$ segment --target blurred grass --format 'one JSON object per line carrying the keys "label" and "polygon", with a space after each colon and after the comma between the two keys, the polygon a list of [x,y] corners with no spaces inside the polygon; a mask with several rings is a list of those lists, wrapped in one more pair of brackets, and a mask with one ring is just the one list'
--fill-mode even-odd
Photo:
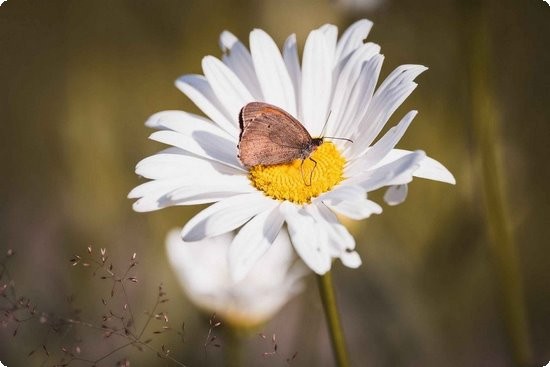
{"label": "blurred grass", "polygon": [[[468,81],[468,54],[464,39],[466,23],[459,3],[450,1],[386,1],[380,8],[364,14],[343,13],[329,1],[300,0],[176,1],[143,2],[126,0],[85,2],[9,0],[0,7],[0,107],[3,131],[0,137],[0,163],[4,170],[0,184],[0,252],[13,247],[19,252],[9,265],[19,288],[46,309],[65,311],[64,297],[75,293],[78,303],[93,314],[106,290],[85,272],[72,270],[68,261],[73,253],[83,253],[89,244],[106,248],[121,265],[134,251],[138,253],[140,286],[132,296],[136,308],[146,309],[154,300],[158,283],[164,282],[170,297],[171,319],[188,322],[187,344],[173,351],[189,365],[201,365],[207,325],[181,294],[165,259],[164,237],[168,229],[181,225],[200,208],[172,208],[145,214],[134,213],[125,195],[141,181],[132,171],[138,161],[162,147],[146,139],[150,131],[142,125],[150,114],[165,109],[198,110],[172,85],[175,78],[184,73],[200,73],[200,60],[206,54],[220,55],[216,39],[222,30],[229,29],[245,41],[252,27],[264,28],[281,44],[288,34],[295,32],[302,47],[309,30],[329,21],[343,28],[362,16],[375,21],[369,40],[380,44],[386,57],[382,77],[399,64],[420,63],[431,68],[419,78],[419,87],[397,112],[391,124],[412,107],[420,112],[399,147],[423,150],[446,165],[457,176],[457,187],[421,180],[411,183],[408,200],[397,208],[384,206],[385,214],[351,225],[364,261],[362,269],[352,271],[336,265],[335,280],[352,361],[378,366],[497,366],[512,365],[491,264],[481,184],[476,167]],[[501,143],[508,199],[525,294],[536,366],[550,361],[550,277],[548,269],[550,235],[547,157],[550,113],[548,102],[550,51],[550,9],[543,1],[488,3],[492,41],[488,76],[493,82],[501,123]],[[278,334],[282,350],[299,353],[296,365],[330,366],[331,357],[321,307],[314,289],[288,306],[263,332]],[[0,335],[0,358],[6,365],[39,364],[40,357],[26,358],[31,345],[41,343],[43,335],[30,331],[12,339],[8,332]],[[277,361],[260,358],[266,346],[252,338],[247,355],[250,365],[277,365]],[[213,366],[222,357],[213,352]],[[155,355],[141,363],[155,364]]]}
{"label": "blurred grass", "polygon": [[470,66],[470,79],[473,130],[476,144],[476,154],[479,167],[480,185],[483,189],[488,227],[490,234],[489,246],[494,268],[496,288],[499,295],[500,307],[505,324],[509,346],[514,365],[521,366],[530,366],[533,358],[524,298],[524,294],[516,244],[514,238],[514,232],[511,226],[506,190],[505,173],[502,162],[500,130],[500,115],[495,98],[494,88],[491,82],[489,67],[492,63],[490,41],[493,36],[489,29],[488,7],[484,4],[480,5],[474,2],[464,5],[468,19],[464,22],[470,25],[466,38],[469,42]]}

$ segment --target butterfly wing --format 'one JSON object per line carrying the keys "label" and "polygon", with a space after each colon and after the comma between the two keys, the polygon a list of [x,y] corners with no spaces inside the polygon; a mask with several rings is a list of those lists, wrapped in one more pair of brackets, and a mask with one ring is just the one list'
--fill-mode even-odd
{"label": "butterfly wing", "polygon": [[257,165],[271,165],[289,162],[302,157],[304,149],[311,146],[312,139],[310,135],[300,122],[285,111],[275,106],[260,102],[253,102],[248,104],[241,110],[240,119],[241,134],[239,140],[239,158],[245,167],[251,167]]}

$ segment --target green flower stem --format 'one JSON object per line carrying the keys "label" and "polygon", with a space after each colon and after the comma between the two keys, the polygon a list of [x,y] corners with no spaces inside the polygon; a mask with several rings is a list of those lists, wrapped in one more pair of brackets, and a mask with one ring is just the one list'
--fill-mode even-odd
{"label": "green flower stem", "polygon": [[471,1],[467,16],[471,23],[469,28],[471,33],[466,41],[469,46],[470,64],[471,96],[474,137],[476,141],[477,157],[479,164],[488,222],[491,233],[490,249],[495,269],[503,315],[506,325],[512,357],[516,366],[529,366],[532,361],[532,353],[529,336],[519,264],[507,207],[505,183],[502,167],[499,133],[499,117],[496,100],[490,80],[491,60],[488,20],[484,6],[476,2]]}
{"label": "green flower stem", "polygon": [[246,336],[244,331],[237,327],[229,325],[225,332],[227,341],[223,347],[225,356],[225,367],[239,367],[243,366],[243,356],[244,340]]}
{"label": "green flower stem", "polygon": [[349,359],[345,343],[343,331],[340,320],[336,302],[331,272],[330,271],[325,274],[317,276],[319,290],[323,305],[333,348],[337,364],[338,367],[350,367]]}

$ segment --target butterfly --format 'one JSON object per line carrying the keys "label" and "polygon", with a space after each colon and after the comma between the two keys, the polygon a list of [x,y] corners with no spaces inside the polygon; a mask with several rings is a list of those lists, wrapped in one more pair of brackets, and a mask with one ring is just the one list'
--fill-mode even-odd
{"label": "butterfly", "polygon": [[258,165],[274,165],[292,162],[296,159],[306,160],[323,142],[323,138],[313,138],[299,121],[282,109],[266,103],[258,102],[250,102],[241,109],[239,119],[241,131],[238,144],[239,158],[245,167],[249,168]]}
{"label": "butterfly", "polygon": [[[267,166],[288,163],[301,158],[302,163],[309,158],[315,164],[310,176],[310,182],[307,186],[311,185],[311,176],[317,164],[315,160],[311,158],[311,154],[323,143],[325,137],[313,138],[301,123],[287,112],[276,106],[261,102],[250,102],[242,108],[239,116],[240,132],[238,148],[239,152],[238,158],[247,169],[257,165]],[[350,141],[349,139],[341,138]]]}

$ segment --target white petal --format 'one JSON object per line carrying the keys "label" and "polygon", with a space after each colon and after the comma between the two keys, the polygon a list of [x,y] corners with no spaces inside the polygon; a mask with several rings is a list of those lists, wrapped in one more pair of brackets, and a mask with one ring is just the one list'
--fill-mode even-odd
{"label": "white petal", "polygon": [[133,204],[133,210],[140,212],[154,211],[169,206],[176,205],[166,196],[171,192],[182,186],[186,182],[186,178],[174,178],[176,179],[150,181],[140,185],[135,188],[128,194],[128,198],[141,198]]}
{"label": "white petal", "polygon": [[204,74],[218,99],[228,112],[231,120],[237,122],[240,111],[246,104],[255,100],[248,90],[235,74],[220,60],[212,56],[205,56],[202,61],[202,66]]}
{"label": "white petal", "polygon": [[239,135],[239,131],[235,117],[230,115],[217,98],[207,80],[201,75],[185,75],[176,80],[176,87],[181,90],[184,94],[214,122],[231,135],[236,137]]}
{"label": "white petal", "polygon": [[148,195],[155,194],[161,191],[164,193],[171,191],[175,189],[185,182],[185,177],[178,177],[178,178],[162,180],[149,181],[139,185],[130,191],[127,197],[131,199],[134,198],[139,198]]}
{"label": "white petal", "polygon": [[367,199],[363,188],[359,186],[344,184],[318,197],[313,203],[323,203],[327,205],[335,211],[351,219],[358,220],[367,218],[372,214],[379,214],[382,212],[382,208],[374,202]]}
{"label": "white petal", "polygon": [[422,65],[406,64],[398,67],[394,70],[390,74],[382,83],[377,91],[377,94],[381,94],[384,90],[393,88],[400,85],[412,82],[415,78],[423,72],[427,70],[428,68]]}
{"label": "white petal", "polygon": [[335,133],[335,136],[345,137],[353,139],[356,139],[358,130],[360,125],[358,122],[362,121],[369,107],[378,79],[384,58],[383,56],[378,54],[369,59],[363,66],[356,82],[347,102],[347,106],[341,119],[338,128]]}
{"label": "white petal", "polygon": [[349,170],[346,166],[346,173],[348,177],[352,177],[361,172],[373,167],[381,161],[398,143],[406,131],[412,121],[418,112],[413,110],[406,114],[397,126],[392,127],[386,134],[371,147],[367,150],[363,156],[357,157],[354,161],[349,164]]}
{"label": "white petal", "polygon": [[[380,51],[380,46],[376,45],[372,43],[368,43],[360,46],[351,56],[350,59],[339,74],[337,79],[331,104],[331,113],[330,122],[327,126],[327,130],[326,135],[335,137],[339,127],[342,123],[342,118],[348,108],[348,104],[352,92],[355,87],[364,64]],[[361,108],[365,108],[363,105]]]}
{"label": "white petal", "polygon": [[456,180],[450,171],[445,167],[441,163],[434,159],[429,157],[425,157],[425,159],[421,161],[418,169],[414,172],[414,176],[422,178],[444,182],[451,184],[456,184]]}
{"label": "white petal", "polygon": [[[452,173],[439,162],[434,159],[426,156],[419,164],[418,169],[413,173],[416,177],[428,179],[453,184],[457,183]],[[386,156],[379,164],[380,165],[389,163],[411,153],[409,150],[393,149]]]}
{"label": "white petal", "polygon": [[376,203],[370,200],[366,199],[361,199],[363,200],[349,201],[350,200],[345,201],[335,202],[336,203],[327,202],[327,204],[331,209],[340,214],[351,219],[356,220],[361,220],[369,217],[373,214],[382,214],[382,208]]}
{"label": "white petal", "polygon": [[359,127],[360,135],[358,135],[352,146],[354,156],[358,156],[366,151],[372,142],[380,132],[393,113],[412,92],[416,88],[417,84],[413,82],[414,78],[427,69],[426,67],[419,65],[404,65],[399,67],[390,74],[378,89],[373,97],[366,114],[361,122]]}
{"label": "white petal", "polygon": [[404,156],[399,159],[387,164],[375,168],[358,176],[348,179],[349,184],[359,185],[368,192],[372,191],[384,186],[405,184],[411,181],[413,177],[413,172],[419,167],[420,163],[425,157],[425,153],[421,151],[416,151]]}
{"label": "white petal", "polygon": [[135,170],[136,174],[148,179],[157,179],[184,178],[184,172],[190,167],[205,167],[210,166],[209,161],[198,158],[178,148],[171,148],[178,151],[181,153],[158,153],[145,158],[138,163]]}
{"label": "white petal", "polygon": [[250,34],[250,47],[253,61],[265,101],[281,108],[288,112],[293,116],[297,116],[296,111],[296,101],[294,87],[280,52],[277,46],[271,37],[265,31],[258,29],[254,29]]}
{"label": "white petal", "polygon": [[404,184],[405,185],[397,185],[389,187],[386,192],[384,196],[384,199],[389,205],[394,206],[404,202],[407,196],[408,190],[408,185]]}
{"label": "white petal", "polygon": [[168,113],[167,114],[172,112],[176,114],[183,111],[170,110],[166,110],[168,111],[162,111],[158,113],[156,113],[151,116],[146,120],[145,125],[146,126],[150,128],[156,129],[158,130],[165,129],[165,127],[160,125],[160,122],[163,120],[159,117],[164,113]]}
{"label": "white petal", "polygon": [[352,52],[363,44],[369,33],[373,25],[371,21],[365,19],[361,19],[352,24],[342,35],[342,36],[338,42],[336,49],[336,58],[335,58],[337,62],[345,58]]}
{"label": "white petal", "polygon": [[[224,164],[231,165],[239,169],[239,172],[244,172],[241,164],[237,157],[238,155],[238,143],[235,137],[229,135],[215,125],[211,124],[195,123],[178,124],[170,121],[165,121],[160,124],[178,134],[181,140],[176,146],[181,149],[206,158],[217,160]],[[155,135],[156,137],[163,136],[168,136],[169,131],[165,131],[164,133]]]}
{"label": "white petal", "polygon": [[397,126],[393,127],[377,142],[368,150],[368,152],[362,161],[365,162],[365,167],[369,167],[373,166],[382,160],[397,144],[403,136],[414,118],[417,114],[417,111],[413,110],[406,114],[402,119]]}
{"label": "white petal", "polygon": [[330,252],[332,257],[341,259],[342,263],[346,266],[355,268],[361,265],[361,260],[358,254],[354,251],[355,245],[355,241],[352,235],[347,230],[338,220],[334,213],[324,205],[312,205],[308,207],[310,213],[317,219],[318,227],[318,231],[326,231],[329,240]]}
{"label": "white petal", "polygon": [[296,251],[305,264],[317,274],[323,274],[330,270],[331,264],[331,257],[328,248],[327,238],[324,233],[319,232],[315,221],[304,209],[300,209],[286,201],[281,204],[281,209],[286,221],[291,240]]}
{"label": "white petal", "polygon": [[231,245],[229,251],[229,264],[232,277],[235,282],[240,281],[245,278],[253,267],[262,256],[267,252],[277,236],[283,224],[284,219],[277,206],[270,211],[265,211],[257,215],[253,218],[238,232]]}
{"label": "white petal", "polygon": [[182,236],[185,241],[195,241],[225,233],[239,227],[248,221],[252,217],[265,210],[269,210],[278,204],[277,202],[267,198],[261,193],[255,192],[235,196],[222,200],[210,206],[199,213],[188,222],[184,227],[182,231]]}
{"label": "white petal", "polygon": [[250,53],[243,43],[238,40],[230,31],[223,31],[220,36],[219,40],[221,49],[224,53],[222,60],[237,76],[251,93],[256,100],[263,100],[263,98]]}
{"label": "white petal", "polygon": [[[224,301],[228,286],[227,275],[228,275],[226,255],[229,246],[234,236],[231,232],[223,235],[197,242],[190,243],[182,242],[180,231],[176,229],[169,232],[166,240],[166,244],[169,261],[173,268],[177,273],[180,281],[184,287],[188,296],[196,303],[200,306],[220,306],[219,304]],[[210,298],[216,294],[216,299]]]}
{"label": "white petal", "polygon": [[[165,195],[172,200],[171,206],[187,206],[207,204],[214,203],[234,196],[252,192],[254,191],[241,186],[237,187],[229,186],[220,187],[204,188],[193,186],[195,187],[183,188],[178,189],[178,194],[177,201],[172,198],[172,193]],[[182,193],[185,189],[185,194]]]}
{"label": "white petal", "polygon": [[311,32],[307,38],[304,50],[302,66],[302,81],[301,90],[302,112],[302,122],[311,135],[316,136],[320,134],[325,121],[327,117],[332,88],[332,70],[334,54],[331,53],[333,45],[323,31],[319,29]]}
{"label": "white petal", "polygon": [[197,131],[206,131],[230,140],[237,142],[237,137],[229,134],[211,121],[201,116],[183,111],[168,110],[156,113],[149,118],[146,122],[146,126],[158,129],[167,129],[176,131],[190,136]]}
{"label": "white petal", "polygon": [[[158,119],[157,125],[184,135],[186,137],[177,139],[178,145],[181,149],[206,158],[221,162],[223,164],[232,166],[231,171],[240,173],[245,172],[237,158],[237,141],[236,137],[230,135],[208,120],[196,115],[181,111],[163,111],[152,116],[149,120]],[[156,137],[169,135],[169,131],[164,133],[155,135]],[[163,142],[174,141],[171,139]],[[225,168],[224,172],[229,170]]]}
{"label": "white petal", "polygon": [[150,139],[179,148],[205,158],[210,159],[241,170],[242,165],[237,157],[237,147],[234,142],[206,131],[198,131],[194,133],[192,137],[187,136],[177,132],[165,130],[157,131],[150,135]]}
{"label": "white petal", "polygon": [[313,201],[318,202],[325,201],[336,202],[349,200],[351,201],[359,199],[365,197],[365,192],[360,186],[346,185],[341,185],[327,192],[322,194]]}
{"label": "white petal", "polygon": [[299,62],[298,52],[297,48],[296,35],[292,33],[286,40],[283,47],[283,59],[287,68],[288,72],[293,84],[295,93],[296,101],[296,117],[301,116],[301,104],[300,100],[301,88],[301,70]]}
{"label": "white petal", "polygon": [[146,158],[139,162],[136,166],[136,174],[149,179],[158,179],[187,178],[187,184],[221,180],[230,175],[245,175],[245,171],[215,162],[211,160],[202,159],[192,154],[176,148],[170,148],[178,152],[166,150]]}
{"label": "white petal", "polygon": [[326,24],[322,26],[318,29],[324,34],[327,44],[328,48],[329,46],[329,50],[334,62],[334,56],[336,51],[338,32],[338,28],[335,26],[331,24]]}
{"label": "white petal", "polygon": [[251,193],[257,190],[251,186],[246,176],[227,176],[217,180],[205,180],[199,185],[191,185],[183,186],[168,194],[169,199],[179,202],[185,202],[186,205],[191,205],[186,202],[192,200],[201,200],[207,197],[228,197],[227,193],[234,195],[244,193]]}
{"label": "white petal", "polygon": [[[186,182],[181,181],[175,182],[172,180],[155,180],[139,186],[130,193],[129,197],[141,197],[133,205],[133,209],[137,212],[145,212],[157,210],[170,206],[189,205],[197,205],[210,203],[219,201],[226,198],[231,197],[245,193],[253,192],[250,187],[240,186],[206,187],[208,186],[185,186]],[[145,184],[147,188],[148,193],[141,196],[137,196],[139,191],[146,191]],[[176,198],[173,193],[179,193]]]}
{"label": "white petal", "polygon": [[308,208],[315,218],[320,227],[327,232],[330,242],[333,257],[339,257],[344,250],[353,250],[355,247],[355,240],[346,228],[339,221],[335,214],[328,208],[324,205],[310,205]]}
{"label": "white petal", "polygon": [[[245,176],[210,174],[206,171],[198,171],[194,174],[184,175],[151,181],[138,186],[131,191],[128,195],[129,198],[140,198],[133,205],[133,209],[138,212],[143,212],[157,210],[168,206],[185,205],[194,205],[215,202],[225,198],[240,194],[256,191],[250,185]],[[223,184],[215,184],[218,182],[223,182]]]}
{"label": "white petal", "polygon": [[341,260],[344,266],[354,269],[359,267],[362,265],[362,261],[359,255],[356,251],[348,251],[350,252],[345,252],[340,256],[340,260]]}

